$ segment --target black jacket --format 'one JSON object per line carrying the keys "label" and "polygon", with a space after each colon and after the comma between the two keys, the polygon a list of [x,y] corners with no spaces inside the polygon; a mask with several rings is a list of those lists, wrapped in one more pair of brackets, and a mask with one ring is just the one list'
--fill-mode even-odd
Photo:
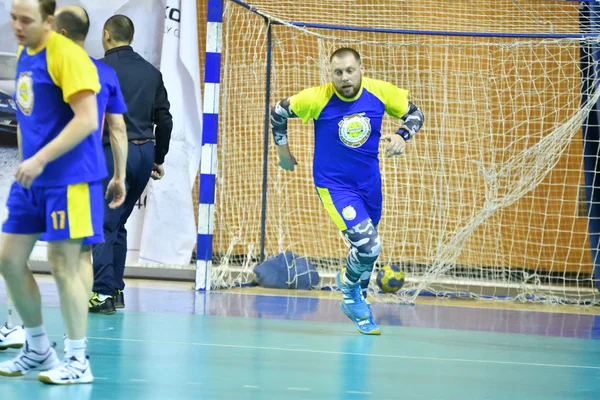
{"label": "black jacket", "polygon": [[[173,126],[172,121],[172,116],[169,111],[170,106],[164,85],[161,72],[143,58],[129,46],[122,46],[107,51],[101,61],[112,67],[116,72],[128,110],[124,117],[127,129],[128,140],[156,139],[155,148],[155,160],[156,164],[162,164],[169,148],[169,143]],[[107,132],[103,135],[105,144],[109,144],[109,138]]]}

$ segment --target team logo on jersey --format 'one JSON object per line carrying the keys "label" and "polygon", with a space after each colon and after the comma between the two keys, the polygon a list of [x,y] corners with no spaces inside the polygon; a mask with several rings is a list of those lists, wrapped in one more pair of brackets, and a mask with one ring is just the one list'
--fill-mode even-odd
{"label": "team logo on jersey", "polygon": [[33,80],[31,76],[31,72],[24,72],[19,75],[16,86],[16,98],[18,106],[22,113],[26,115],[30,115],[34,105],[34,99]]}
{"label": "team logo on jersey", "polygon": [[356,217],[356,210],[351,206],[347,206],[342,210],[342,214],[345,219],[349,221],[351,221],[355,219]]}
{"label": "team logo on jersey", "polygon": [[349,116],[345,116],[339,123],[339,136],[341,141],[347,146],[355,148],[362,146],[368,139],[371,133],[370,119],[366,117],[364,112],[359,114],[354,114]]}

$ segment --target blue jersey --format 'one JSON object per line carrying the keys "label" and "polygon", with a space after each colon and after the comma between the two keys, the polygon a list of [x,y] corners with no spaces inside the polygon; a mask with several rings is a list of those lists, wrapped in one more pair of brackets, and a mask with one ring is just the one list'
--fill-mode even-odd
{"label": "blue jersey", "polygon": [[[46,230],[39,239],[43,241],[49,241],[87,235],[90,231],[94,235],[84,237],[82,244],[89,245],[100,243],[104,241],[103,230],[103,206],[104,208],[102,185],[98,182],[87,186],[87,194],[84,190],[81,196],[72,195],[83,191],[73,190],[73,186],[63,189],[53,188],[54,192],[44,193],[45,195],[52,194],[50,202],[52,210],[57,209],[69,210],[68,202],[69,198],[74,202],[81,204],[89,203],[89,213],[91,220],[83,215],[77,216],[77,221],[71,221],[67,216],[72,214],[73,210],[69,213],[54,212],[54,218],[51,214],[51,222],[44,227],[42,222],[37,226],[31,222],[23,224],[21,220],[17,220],[14,226],[5,223],[4,230],[20,233],[25,230],[32,230],[36,232]],[[100,130],[93,134],[101,137],[105,113],[118,114],[124,114],[127,110],[115,72],[111,67],[90,57],[96,67],[101,88],[96,96]],[[18,188],[14,188],[13,198],[17,198],[16,203],[26,203],[28,193]],[[106,166],[106,159],[103,152],[97,154],[97,164]],[[61,224],[60,220],[61,216],[65,222],[62,224],[69,229],[60,229]]]}
{"label": "blue jersey", "polygon": [[[19,49],[17,63],[15,100],[17,104],[17,119],[21,134],[21,147],[24,161],[33,156],[41,149],[58,136],[64,128],[73,118],[74,114],[69,104],[71,96],[79,92],[88,90],[98,93],[100,89],[98,74],[94,65],[83,49],[68,38],[53,32],[44,45],[38,49]],[[103,153],[99,134],[91,134],[74,148],[52,162],[48,163],[41,175],[34,179],[33,186],[64,186],[77,183],[99,181],[107,175],[106,163],[98,163],[98,155]]]}
{"label": "blue jersey", "polygon": [[[127,109],[116,73],[113,68],[102,62],[90,57],[96,67],[99,78],[101,89],[97,95],[97,99],[99,114],[99,126],[103,127],[104,117],[104,113],[115,114],[123,114],[127,112]],[[101,127],[100,132],[104,131]]]}
{"label": "blue jersey", "polygon": [[397,118],[402,118],[409,110],[408,91],[397,87],[390,83],[363,77],[360,90],[354,98],[348,99],[338,95],[332,82],[320,86],[306,89],[291,97],[290,102],[291,110],[305,123],[314,119],[315,142],[313,168],[314,183],[317,187],[328,188],[335,187],[339,188],[360,189],[372,184],[375,179],[380,179],[378,152],[382,121],[384,113]]}
{"label": "blue jersey", "polygon": [[[100,92],[96,95],[98,108],[99,128],[97,135],[101,141],[102,137],[105,117],[105,113],[116,114],[123,114],[127,112],[127,108],[125,103],[115,71],[109,66],[95,59],[90,57],[97,69],[101,88]],[[103,151],[97,154],[97,162],[106,168],[106,158]]]}

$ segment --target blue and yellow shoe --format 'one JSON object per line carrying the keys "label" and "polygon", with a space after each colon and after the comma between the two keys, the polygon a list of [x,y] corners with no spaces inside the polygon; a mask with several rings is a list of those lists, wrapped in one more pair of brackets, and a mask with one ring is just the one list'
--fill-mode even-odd
{"label": "blue and yellow shoe", "polygon": [[351,284],[343,281],[343,277],[339,271],[336,277],[336,282],[338,287],[342,293],[343,299],[341,304],[342,310],[348,317],[354,321],[360,321],[368,319],[370,315],[370,311],[367,304],[361,292],[360,283]]}
{"label": "blue and yellow shoe", "polygon": [[374,322],[371,310],[370,303],[368,306],[370,313],[369,318],[362,320],[358,320],[351,317],[348,313],[344,303],[341,303],[341,308],[344,313],[350,319],[354,322],[358,331],[363,334],[368,335],[381,335],[381,330],[378,325]]}

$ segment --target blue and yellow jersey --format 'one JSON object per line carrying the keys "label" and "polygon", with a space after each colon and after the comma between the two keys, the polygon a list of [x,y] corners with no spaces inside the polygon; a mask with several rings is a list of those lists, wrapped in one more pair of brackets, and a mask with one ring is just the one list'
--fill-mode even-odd
{"label": "blue and yellow jersey", "polygon": [[[24,160],[33,156],[42,148],[58,136],[74,115],[69,103],[71,96],[82,91],[88,90],[98,93],[100,89],[98,74],[93,62],[81,47],[62,35],[52,32],[49,38],[40,49],[19,48],[17,66],[15,100],[17,104],[17,119],[21,132],[21,147]],[[42,174],[33,181],[33,186],[62,186],[76,183],[102,180],[107,174],[105,163],[98,163],[99,155],[103,154],[100,133],[90,135],[74,148],[46,166]]]}
{"label": "blue and yellow jersey", "polygon": [[[105,118],[105,113],[116,114],[123,114],[127,112],[127,108],[121,91],[119,81],[113,68],[91,57],[90,58],[96,67],[101,87],[100,91],[96,97],[97,101],[99,124],[99,130],[97,133],[101,139],[102,137]],[[97,163],[105,165],[106,159],[103,152],[97,153]]]}
{"label": "blue and yellow jersey", "polygon": [[105,113],[114,114],[123,114],[127,112],[127,108],[116,73],[113,68],[104,63],[93,58],[91,58],[97,70],[101,87],[101,89],[97,96],[97,100],[99,112],[99,117],[102,122]]}
{"label": "blue and yellow jersey", "polygon": [[305,123],[314,119],[315,143],[313,170],[315,186],[327,188],[336,187],[361,188],[380,178],[378,150],[382,120],[384,113],[396,118],[402,118],[409,109],[408,91],[383,81],[362,77],[362,87],[354,98],[348,99],[338,95],[332,83],[303,90],[290,98],[291,110]]}

